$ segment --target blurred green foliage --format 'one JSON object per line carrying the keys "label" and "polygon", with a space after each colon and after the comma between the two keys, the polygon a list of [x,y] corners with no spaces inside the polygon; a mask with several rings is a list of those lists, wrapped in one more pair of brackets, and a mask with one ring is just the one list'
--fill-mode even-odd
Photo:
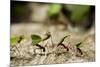
{"label": "blurred green foliage", "polygon": [[70,11],[71,13],[70,20],[75,23],[77,24],[81,22],[88,13],[90,8],[90,6],[88,5],[66,5],[66,9]]}
{"label": "blurred green foliage", "polygon": [[23,6],[19,4],[18,4],[12,7],[13,12],[12,10],[12,13],[13,15],[21,17],[19,16],[21,16],[25,15],[27,12],[26,13],[27,9],[26,11],[26,6]]}
{"label": "blurred green foliage", "polygon": [[60,4],[51,4],[49,5],[48,16],[50,16],[51,17],[55,15],[59,14],[60,10],[61,12],[62,5]]}
{"label": "blurred green foliage", "polygon": [[[64,6],[67,8],[64,8],[71,12],[70,19],[70,20],[76,24],[80,23],[82,21],[89,11],[90,7],[89,5],[66,5]],[[51,17],[55,15],[59,14],[62,9],[62,8],[64,5],[58,4],[51,4],[49,5],[48,16],[50,16]],[[67,11],[66,10],[66,12],[67,12]]]}

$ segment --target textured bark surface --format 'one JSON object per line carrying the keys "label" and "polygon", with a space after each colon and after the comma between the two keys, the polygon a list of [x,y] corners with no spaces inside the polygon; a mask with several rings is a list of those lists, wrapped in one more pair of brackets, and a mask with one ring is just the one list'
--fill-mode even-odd
{"label": "textured bark surface", "polygon": [[[56,64],[69,63],[80,62],[78,63],[83,62],[94,62],[95,60],[95,37],[94,28],[93,28],[85,33],[81,32],[80,33],[78,32],[71,31],[64,29],[65,28],[61,25],[51,26],[42,25],[42,24],[29,23],[27,24],[12,24],[11,27],[11,35],[17,36],[21,35],[25,35],[25,39],[22,40],[21,43],[15,45],[17,46],[13,47],[10,47],[11,62],[11,66],[13,67],[18,66],[16,67],[20,66],[24,66],[28,65],[28,66],[32,65],[47,64]],[[31,34],[37,34],[41,36],[43,38],[46,36],[44,35],[47,31],[51,32],[52,37],[49,39],[45,41],[40,43],[44,48],[45,46],[46,51],[44,53],[43,50],[38,48],[38,47],[34,45],[33,47],[32,42],[32,41],[30,37]],[[66,47],[68,47],[69,50],[68,50],[62,46],[61,45],[57,47],[57,45],[61,40],[64,36],[67,36],[65,35],[70,35],[69,37],[64,40],[64,42],[63,42]],[[75,45],[76,44],[80,42],[81,40],[82,42],[82,43],[80,47],[81,50],[83,54],[81,55],[79,51],[77,49]]]}

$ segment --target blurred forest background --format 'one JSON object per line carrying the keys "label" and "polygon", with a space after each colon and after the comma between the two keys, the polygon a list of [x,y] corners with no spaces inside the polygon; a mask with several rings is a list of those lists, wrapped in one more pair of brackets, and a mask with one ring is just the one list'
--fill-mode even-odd
{"label": "blurred forest background", "polygon": [[41,23],[46,25],[50,24],[49,25],[53,24],[53,25],[57,24],[61,24],[65,26],[67,29],[70,25],[70,27],[77,27],[87,30],[91,28],[93,25],[94,27],[95,21],[95,6],[85,5],[79,5],[65,4],[49,3],[40,3],[24,2],[20,1],[20,2],[15,1],[11,1],[11,24],[14,23],[19,23],[23,22],[28,23],[26,22],[30,23],[28,22],[37,23]]}

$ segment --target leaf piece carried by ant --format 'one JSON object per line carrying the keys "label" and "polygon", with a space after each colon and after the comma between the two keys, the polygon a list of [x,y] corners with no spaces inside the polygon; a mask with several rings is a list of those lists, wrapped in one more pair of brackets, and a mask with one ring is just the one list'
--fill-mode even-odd
{"label": "leaf piece carried by ant", "polygon": [[13,46],[16,45],[17,41],[18,43],[19,37],[13,36],[10,38],[10,42],[11,44],[9,45]]}
{"label": "leaf piece carried by ant", "polygon": [[42,41],[42,38],[38,35],[33,35],[35,34],[31,35],[32,43],[34,45],[35,45]]}
{"label": "leaf piece carried by ant", "polygon": [[83,42],[80,42],[76,44],[76,47],[79,48],[82,43]]}
{"label": "leaf piece carried by ant", "polygon": [[10,40],[11,46],[15,46],[16,44],[21,42],[22,40],[23,38],[24,40],[24,36],[22,35],[20,36],[11,36]]}

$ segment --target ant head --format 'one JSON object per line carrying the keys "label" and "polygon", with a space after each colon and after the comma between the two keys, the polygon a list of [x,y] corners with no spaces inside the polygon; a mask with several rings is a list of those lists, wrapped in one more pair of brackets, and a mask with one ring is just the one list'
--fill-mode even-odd
{"label": "ant head", "polygon": [[47,31],[45,35],[49,35],[52,34],[48,31],[48,33]]}

